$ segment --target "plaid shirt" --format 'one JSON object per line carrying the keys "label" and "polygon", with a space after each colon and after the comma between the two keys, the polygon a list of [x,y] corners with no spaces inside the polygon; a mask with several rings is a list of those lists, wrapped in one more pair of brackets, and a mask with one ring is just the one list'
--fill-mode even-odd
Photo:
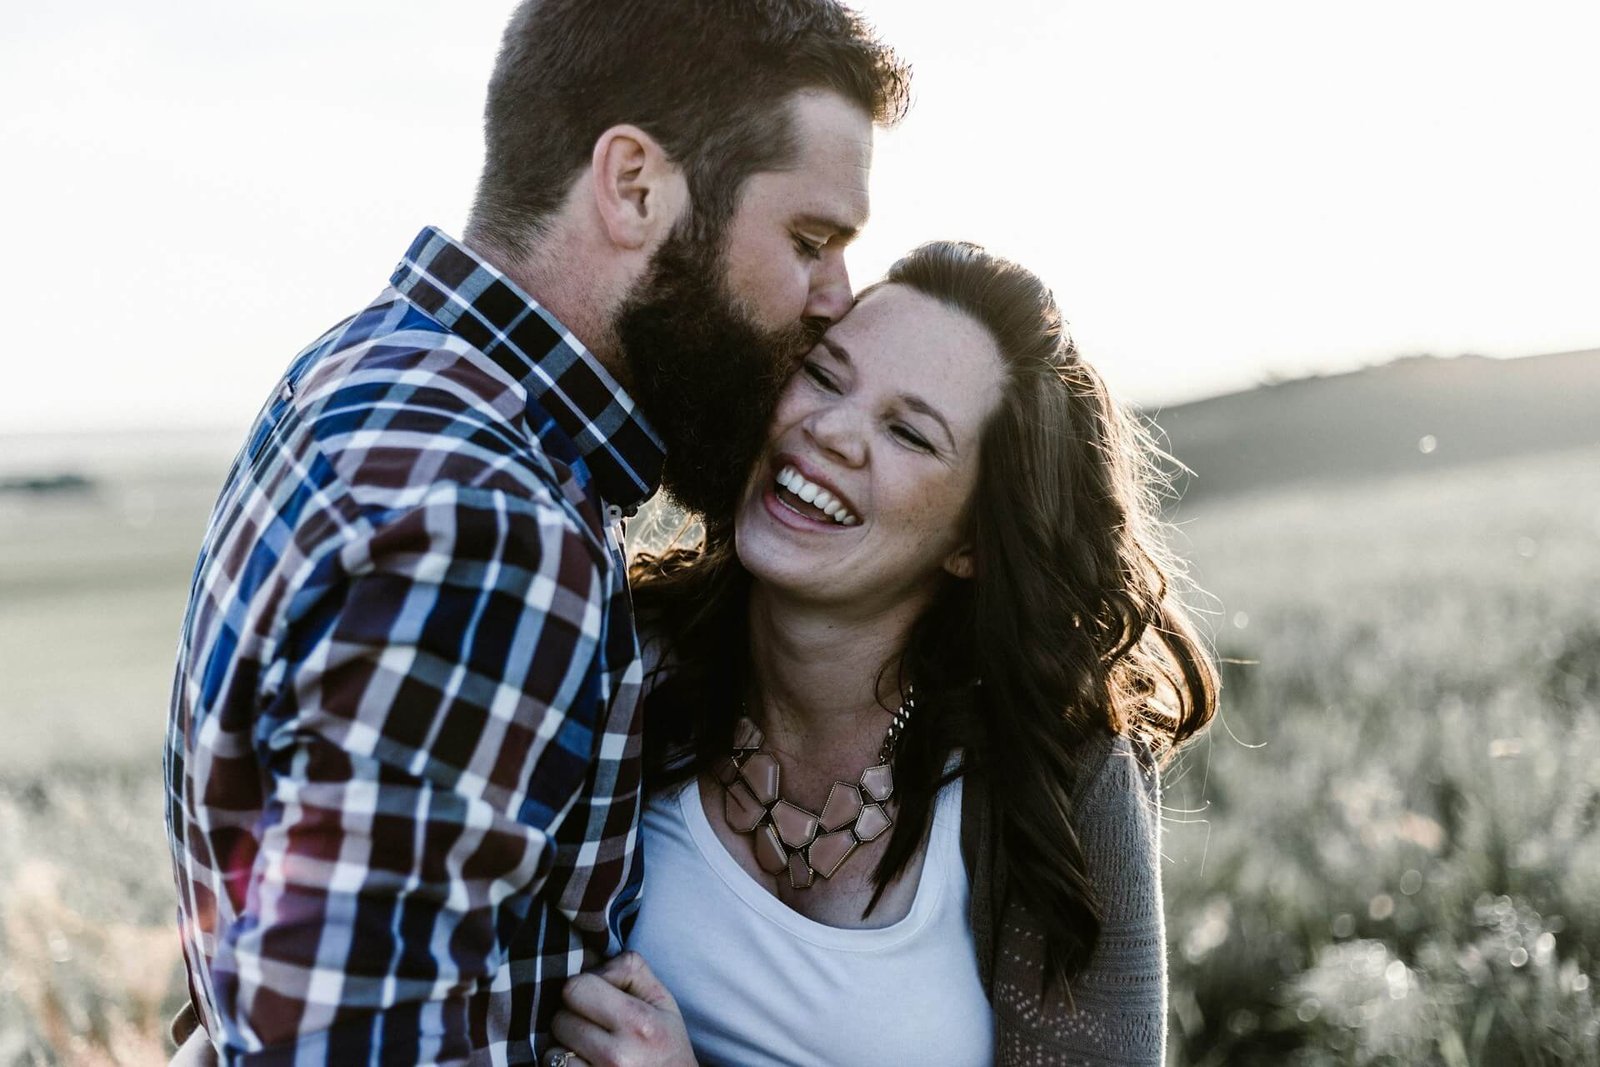
{"label": "plaid shirt", "polygon": [[435,229],[423,230],[377,300],[296,358],[251,430],[210,519],[183,626],[166,749],[167,818],[191,996],[227,1063],[528,1063],[542,1051],[564,979],[619,950],[643,880],[636,848],[640,794],[638,701],[642,670],[621,557],[621,518],[654,490],[665,455],[658,438],[628,397],[579,341],[496,270]]}

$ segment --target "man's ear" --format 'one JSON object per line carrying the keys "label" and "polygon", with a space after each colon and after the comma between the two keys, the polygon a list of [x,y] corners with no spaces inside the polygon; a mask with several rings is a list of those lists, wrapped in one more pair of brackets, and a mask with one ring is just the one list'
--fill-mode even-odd
{"label": "man's ear", "polygon": [[973,576],[975,569],[974,553],[971,544],[961,547],[945,559],[942,567],[950,574],[961,579],[969,579]]}
{"label": "man's ear", "polygon": [[686,180],[680,167],[671,161],[661,144],[636,126],[620,125],[605,130],[597,140],[592,154],[591,181],[597,211],[606,235],[617,248],[633,251],[652,249],[671,229],[685,209],[688,197]]}

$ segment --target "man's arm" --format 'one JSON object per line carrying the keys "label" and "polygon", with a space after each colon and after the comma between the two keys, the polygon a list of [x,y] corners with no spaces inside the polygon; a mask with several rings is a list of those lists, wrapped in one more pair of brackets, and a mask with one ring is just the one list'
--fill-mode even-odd
{"label": "man's arm", "polygon": [[456,1062],[469,1054],[467,996],[498,968],[497,907],[511,895],[537,890],[551,867],[550,831],[567,812],[589,769],[599,708],[591,670],[600,637],[604,588],[589,544],[558,508],[488,491],[441,486],[417,506],[343,546],[295,605],[279,647],[284,679],[278,692],[265,694],[254,743],[268,780],[244,909],[218,945],[212,972],[223,1033],[212,1035],[229,1063]]}

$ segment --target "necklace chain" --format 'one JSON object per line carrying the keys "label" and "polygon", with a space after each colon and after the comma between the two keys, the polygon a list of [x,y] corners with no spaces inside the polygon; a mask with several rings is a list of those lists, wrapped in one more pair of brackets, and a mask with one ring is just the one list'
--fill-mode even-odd
{"label": "necklace chain", "polygon": [[781,769],[775,756],[766,750],[764,733],[747,715],[738,720],[732,754],[717,767],[717,777],[724,788],[724,815],[731,830],[753,836],[756,859],[764,871],[775,876],[787,872],[792,889],[812,888],[818,876],[830,879],[862,845],[877,839],[894,824],[887,805],[894,792],[892,758],[915,709],[913,688],[908,685],[905,702],[895,710],[879,751],[878,763],[866,768],[855,783],[835,781],[820,812],[813,812],[781,797]]}
{"label": "necklace chain", "polygon": [[890,762],[897,747],[899,740],[910,720],[911,714],[914,709],[914,695],[912,687],[908,685],[906,701],[894,710],[890,724],[880,748],[879,763],[886,764]]}

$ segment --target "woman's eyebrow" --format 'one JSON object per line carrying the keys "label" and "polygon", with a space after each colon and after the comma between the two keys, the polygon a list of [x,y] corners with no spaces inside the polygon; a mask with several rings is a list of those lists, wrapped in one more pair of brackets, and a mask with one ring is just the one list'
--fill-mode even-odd
{"label": "woman's eyebrow", "polygon": [[902,404],[912,410],[925,415],[937,422],[944,432],[949,441],[950,447],[954,450],[956,446],[953,433],[947,421],[937,409],[925,400],[914,394],[902,393],[898,395]]}
{"label": "woman's eyebrow", "polygon": [[853,366],[853,361],[849,351],[836,341],[824,334],[819,343],[832,354],[836,360],[847,367]]}

